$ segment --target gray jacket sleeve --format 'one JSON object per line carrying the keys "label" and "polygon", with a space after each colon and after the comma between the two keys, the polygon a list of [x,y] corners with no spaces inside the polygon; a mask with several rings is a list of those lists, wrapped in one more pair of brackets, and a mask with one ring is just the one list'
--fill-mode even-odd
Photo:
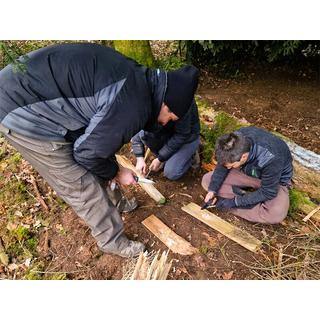
{"label": "gray jacket sleeve", "polygon": [[142,130],[134,136],[132,137],[131,142],[132,151],[136,157],[144,157],[145,151],[145,147],[143,142],[141,139],[141,137],[144,133],[144,131]]}
{"label": "gray jacket sleeve", "polygon": [[220,164],[218,164],[212,175],[208,190],[209,191],[216,193],[218,192],[228,174],[230,170]]}

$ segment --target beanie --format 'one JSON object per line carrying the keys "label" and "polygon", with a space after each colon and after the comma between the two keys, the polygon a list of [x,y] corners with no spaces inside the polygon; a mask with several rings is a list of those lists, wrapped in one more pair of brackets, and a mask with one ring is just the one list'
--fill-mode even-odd
{"label": "beanie", "polygon": [[198,84],[199,70],[193,66],[189,65],[174,71],[167,71],[167,87],[164,98],[164,102],[175,115],[181,118],[186,114],[190,107]]}

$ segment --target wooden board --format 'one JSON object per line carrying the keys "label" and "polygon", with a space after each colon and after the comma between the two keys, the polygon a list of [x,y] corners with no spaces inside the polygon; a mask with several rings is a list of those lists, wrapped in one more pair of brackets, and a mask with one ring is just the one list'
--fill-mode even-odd
{"label": "wooden board", "polygon": [[[147,192],[149,196],[153,199],[159,204],[164,204],[166,201],[165,197],[151,184],[139,183],[140,186]],[[131,170],[139,177],[143,177],[136,169],[134,165],[125,157],[120,155],[116,155],[117,162],[122,166],[127,168]]]}
{"label": "wooden board", "polygon": [[156,216],[152,215],[142,221],[142,224],[158,238],[171,250],[176,253],[183,255],[191,255],[197,253],[198,249],[194,247],[187,241],[178,235],[173,231],[159,219]]}
{"label": "wooden board", "polygon": [[261,245],[261,241],[257,239],[245,231],[240,229],[239,228],[224,220],[212,213],[207,210],[201,210],[200,206],[194,203],[190,203],[186,206],[182,207],[182,210],[186,212],[209,226],[214,229],[218,231],[227,237],[231,239],[252,252],[256,252]]}
{"label": "wooden board", "polygon": [[309,219],[313,217],[317,219],[318,220],[319,215],[318,215],[320,210],[320,206],[319,206],[314,209],[305,217],[303,219],[304,222],[308,221]]}

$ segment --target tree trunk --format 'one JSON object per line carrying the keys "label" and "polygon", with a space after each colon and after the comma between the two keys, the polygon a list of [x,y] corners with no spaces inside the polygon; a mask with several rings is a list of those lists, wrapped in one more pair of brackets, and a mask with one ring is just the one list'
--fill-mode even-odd
{"label": "tree trunk", "polygon": [[154,67],[155,63],[153,55],[151,49],[150,44],[148,40],[114,40],[113,43],[115,49],[125,55],[133,59],[139,63],[148,67]]}

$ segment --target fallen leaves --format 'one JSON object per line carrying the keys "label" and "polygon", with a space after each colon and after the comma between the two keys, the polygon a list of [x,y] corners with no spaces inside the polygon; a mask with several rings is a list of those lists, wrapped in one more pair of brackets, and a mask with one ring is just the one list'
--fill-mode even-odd
{"label": "fallen leaves", "polygon": [[234,272],[232,271],[228,272],[224,272],[222,276],[223,280],[231,280]]}

